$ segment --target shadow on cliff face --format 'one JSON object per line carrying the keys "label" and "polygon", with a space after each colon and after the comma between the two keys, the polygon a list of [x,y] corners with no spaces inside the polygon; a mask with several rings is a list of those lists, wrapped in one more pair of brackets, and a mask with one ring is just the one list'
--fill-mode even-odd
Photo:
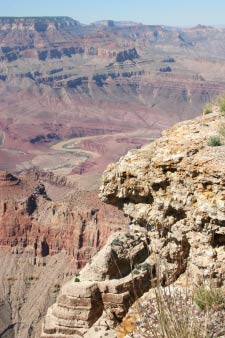
{"label": "shadow on cliff face", "polygon": [[27,203],[27,212],[30,217],[36,209],[37,207],[36,197],[33,195],[32,195],[28,198]]}
{"label": "shadow on cliff face", "polygon": [[0,337],[3,338],[15,338],[15,334],[14,329],[15,324],[13,322],[12,324],[12,319],[11,317],[12,313],[11,308],[9,303],[7,302],[2,301],[1,303],[0,301]]}
{"label": "shadow on cliff face", "polygon": [[49,254],[49,243],[48,245],[47,241],[45,237],[41,243],[41,256],[44,257],[48,256]]}

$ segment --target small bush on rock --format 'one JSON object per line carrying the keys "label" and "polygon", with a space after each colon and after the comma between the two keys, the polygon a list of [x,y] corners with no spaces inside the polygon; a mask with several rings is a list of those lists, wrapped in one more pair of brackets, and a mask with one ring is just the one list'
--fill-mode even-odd
{"label": "small bush on rock", "polygon": [[225,114],[225,95],[220,97],[219,98],[219,105],[220,111],[224,116]]}
{"label": "small bush on rock", "polygon": [[219,136],[215,135],[216,136],[212,136],[209,138],[208,145],[213,147],[220,146],[222,145],[221,140]]}
{"label": "small bush on rock", "polygon": [[212,104],[208,102],[208,104],[207,102],[203,108],[203,115],[207,115],[212,113],[213,111]]}
{"label": "small bush on rock", "polygon": [[112,243],[113,246],[121,246],[122,242],[118,239],[117,238],[113,240]]}
{"label": "small bush on rock", "polygon": [[[133,326],[132,330],[133,334],[125,337],[159,338],[209,338],[208,331],[208,319],[207,315],[204,311],[202,316],[198,314],[198,310],[194,303],[193,305],[192,293],[190,290],[182,291],[173,287],[164,288],[157,286],[154,291],[150,300],[148,301],[138,302],[137,309],[137,313],[139,314],[133,322]],[[126,332],[130,326],[126,326],[121,329]]]}
{"label": "small bush on rock", "polygon": [[223,137],[225,137],[225,125],[222,125],[219,130],[219,134]]}
{"label": "small bush on rock", "polygon": [[204,311],[208,310],[221,308],[225,308],[225,296],[222,291],[221,289],[212,288],[210,287],[208,288],[204,286],[202,286],[195,290],[193,298],[195,303],[197,304],[200,309]]}

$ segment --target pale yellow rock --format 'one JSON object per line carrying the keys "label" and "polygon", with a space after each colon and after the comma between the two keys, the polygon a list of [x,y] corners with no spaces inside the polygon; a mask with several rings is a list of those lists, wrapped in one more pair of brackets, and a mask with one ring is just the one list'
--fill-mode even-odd
{"label": "pale yellow rock", "polygon": [[[103,181],[100,196],[106,202],[123,207],[125,214],[129,215],[133,222],[151,229],[152,250],[160,255],[167,265],[169,271],[171,265],[171,278],[178,275],[180,271],[186,269],[184,262],[186,260],[194,278],[200,275],[217,279],[219,283],[225,279],[225,266],[222,267],[225,257],[224,247],[225,241],[225,139],[220,133],[220,129],[225,126],[225,117],[217,111],[211,114],[200,117],[194,120],[182,122],[170,129],[164,131],[161,138],[139,150],[132,150],[117,163],[108,167],[103,176]],[[209,145],[210,138],[216,135],[220,137],[222,145],[217,147]],[[180,266],[174,265],[180,254]],[[211,261],[220,263],[218,268]]]}

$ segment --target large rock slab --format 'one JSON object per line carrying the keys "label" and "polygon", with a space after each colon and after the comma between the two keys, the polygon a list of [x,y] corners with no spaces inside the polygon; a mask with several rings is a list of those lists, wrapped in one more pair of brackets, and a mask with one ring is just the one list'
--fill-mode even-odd
{"label": "large rock slab", "polygon": [[145,233],[137,232],[130,233],[120,232],[110,236],[106,244],[100,252],[92,258],[92,262],[86,265],[77,277],[65,284],[60,292],[56,303],[49,309],[44,322],[41,337],[44,338],[49,337],[56,338],[60,336],[65,337],[72,335],[72,337],[82,336],[88,338],[94,334],[98,337],[115,336],[115,327],[120,322],[127,312],[132,303],[141,295],[150,288],[153,268],[150,264],[145,261],[149,258],[150,253],[148,243]]}

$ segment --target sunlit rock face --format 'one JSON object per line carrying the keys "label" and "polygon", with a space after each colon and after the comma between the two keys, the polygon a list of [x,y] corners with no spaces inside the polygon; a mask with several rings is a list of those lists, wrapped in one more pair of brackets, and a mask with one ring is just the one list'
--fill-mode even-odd
{"label": "sunlit rock face", "polygon": [[[225,192],[224,171],[225,167],[224,152],[224,138],[219,132],[225,121],[224,117],[218,111],[211,114],[178,124],[172,128],[163,132],[163,136],[158,140],[138,150],[131,151],[117,163],[110,165],[103,175],[103,184],[101,188],[101,196],[104,201],[118,206],[124,210],[134,224],[138,224],[149,229],[152,243],[152,249],[165,259],[169,269],[171,265],[171,277],[174,273],[174,264],[178,258],[182,263],[185,259],[194,279],[203,278],[213,278],[219,286],[224,280],[224,275],[225,215],[225,207],[224,200]],[[213,147],[210,143],[210,138],[220,134],[222,146]],[[181,264],[176,273],[186,269],[185,265]]]}
{"label": "sunlit rock face", "polygon": [[[71,281],[64,285],[56,302],[48,311],[43,324],[41,337],[55,338],[61,335],[66,338],[71,335],[90,338],[94,333],[98,337],[117,337],[115,328],[121,321],[134,301],[155,284],[156,279],[164,285],[173,283],[186,271],[191,278],[191,284],[207,278],[218,287],[224,285],[224,231],[225,219],[224,198],[225,190],[224,175],[225,163],[223,154],[225,146],[213,147],[209,138],[214,136],[225,122],[225,118],[218,111],[209,115],[181,123],[164,132],[160,139],[138,150],[131,151],[117,163],[109,166],[103,174],[100,196],[104,202],[115,205],[124,211],[130,220],[129,232],[119,232],[112,235],[99,253]],[[221,145],[225,138],[221,135]]]}
{"label": "sunlit rock face", "polygon": [[[61,286],[80,270],[105,243],[110,234],[126,226],[126,221],[122,213],[118,211],[116,207],[108,206],[100,201],[96,192],[80,192],[74,187],[68,186],[66,177],[44,176],[44,183],[35,175],[30,173],[18,176],[2,171],[0,176],[0,281],[3,286],[0,290],[0,334],[9,338],[22,338],[33,337],[40,332],[40,323],[47,311],[48,307],[54,303]],[[48,194],[50,191],[51,199]]]}
{"label": "sunlit rock face", "polygon": [[[176,122],[197,116],[204,103],[225,91],[223,62],[225,55],[221,43],[224,39],[225,30],[209,27],[195,27],[191,29],[171,28],[163,26],[142,25],[133,23],[106,21],[90,25],[83,25],[68,17],[51,17],[34,18],[0,18],[0,58],[2,66],[0,76],[0,94],[2,98],[0,110],[0,146],[5,149],[0,151],[0,169],[20,170],[36,166],[57,172],[80,175],[97,173],[99,178],[101,173],[109,163],[115,162],[130,149],[141,146],[151,139],[159,137],[161,131]],[[77,160],[70,158],[69,153],[58,152],[55,157],[48,151],[53,143],[83,136],[97,136],[81,144],[81,151],[75,146],[78,155]],[[58,165],[57,158],[61,164],[61,169]]]}

